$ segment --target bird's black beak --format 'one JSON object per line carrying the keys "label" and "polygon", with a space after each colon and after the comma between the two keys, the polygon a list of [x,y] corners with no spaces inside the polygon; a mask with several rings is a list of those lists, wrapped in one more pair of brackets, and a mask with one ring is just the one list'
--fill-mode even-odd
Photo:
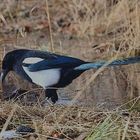
{"label": "bird's black beak", "polygon": [[3,82],[5,78],[8,73],[8,70],[2,70],[0,77],[1,84],[2,82],[3,84]]}

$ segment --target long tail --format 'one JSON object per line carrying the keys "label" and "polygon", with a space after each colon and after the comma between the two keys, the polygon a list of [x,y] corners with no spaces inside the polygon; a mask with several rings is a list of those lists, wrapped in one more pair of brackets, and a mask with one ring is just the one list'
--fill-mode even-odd
{"label": "long tail", "polygon": [[[110,66],[125,65],[137,63],[140,63],[140,56],[136,57],[133,57],[122,59],[115,60],[111,62],[111,63],[107,65],[107,67]],[[96,62],[91,62],[83,64],[75,68],[75,70],[83,70],[94,69],[95,68],[96,69],[101,67],[107,63],[107,61],[100,61]]]}

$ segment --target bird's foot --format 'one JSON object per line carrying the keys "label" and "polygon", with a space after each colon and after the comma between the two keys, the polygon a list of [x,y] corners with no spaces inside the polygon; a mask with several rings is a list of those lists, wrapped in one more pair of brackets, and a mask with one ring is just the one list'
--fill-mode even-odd
{"label": "bird's foot", "polygon": [[58,96],[53,96],[52,95],[51,100],[55,105],[56,101],[58,101]]}
{"label": "bird's foot", "polygon": [[52,103],[55,104],[56,102],[57,100],[58,102],[58,98],[51,96],[53,97],[46,97],[47,100],[51,99]]}
{"label": "bird's foot", "polygon": [[47,99],[52,99],[50,100],[54,103],[53,104],[57,103],[55,102],[58,101],[58,96],[56,92],[57,91],[52,90],[48,90],[44,93],[47,93],[45,94]]}

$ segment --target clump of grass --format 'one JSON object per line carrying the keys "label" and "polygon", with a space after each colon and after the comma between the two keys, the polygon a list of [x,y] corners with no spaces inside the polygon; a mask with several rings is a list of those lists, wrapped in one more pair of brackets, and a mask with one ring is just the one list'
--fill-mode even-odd
{"label": "clump of grass", "polygon": [[111,116],[107,116],[104,120],[104,121],[99,123],[92,131],[86,139],[87,140],[94,140],[92,139],[99,140],[104,139],[104,140],[109,138],[112,139],[116,138],[116,135],[113,135],[116,133],[117,134],[118,127],[120,129],[118,125],[114,124],[116,123],[114,122],[118,120],[113,121],[112,119],[111,121]]}

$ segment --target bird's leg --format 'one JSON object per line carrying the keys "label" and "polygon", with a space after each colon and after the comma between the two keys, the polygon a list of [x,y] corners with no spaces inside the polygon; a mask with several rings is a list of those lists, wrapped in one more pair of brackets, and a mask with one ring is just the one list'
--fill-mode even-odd
{"label": "bird's leg", "polygon": [[51,98],[51,101],[54,103],[56,103],[57,99],[58,101],[58,96],[56,90],[57,89],[46,89],[45,91],[45,95],[48,99]]}

